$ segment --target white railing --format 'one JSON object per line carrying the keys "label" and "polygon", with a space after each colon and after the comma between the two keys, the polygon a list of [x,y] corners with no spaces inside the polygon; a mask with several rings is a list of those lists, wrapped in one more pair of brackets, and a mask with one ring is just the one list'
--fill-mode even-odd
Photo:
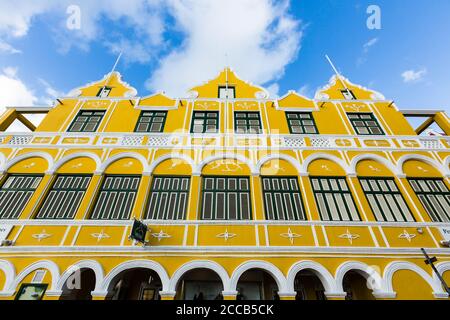
{"label": "white railing", "polygon": [[259,135],[231,134],[200,134],[178,133],[169,134],[159,133],[146,134],[138,133],[67,133],[45,132],[37,132],[33,133],[0,133],[0,147],[14,148],[19,147],[35,148],[46,146],[69,148],[74,147],[108,147],[143,148],[153,147],[166,148],[201,148],[212,149],[220,147],[278,149],[356,149],[360,148],[375,149],[437,150],[450,149],[450,137],[444,136],[429,137],[413,136],[369,136],[333,135],[291,135],[263,134]]}

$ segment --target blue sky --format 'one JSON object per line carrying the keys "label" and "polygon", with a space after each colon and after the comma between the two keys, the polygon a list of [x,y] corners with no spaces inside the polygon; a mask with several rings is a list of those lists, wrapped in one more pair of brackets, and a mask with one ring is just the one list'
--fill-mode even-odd
{"label": "blue sky", "polygon": [[[1,0],[0,5],[0,105],[25,104],[42,105],[80,85],[99,79],[110,70],[119,52],[123,50],[123,56],[117,68],[127,82],[136,87],[141,97],[162,89],[173,96],[183,96],[188,88],[215,76],[221,67],[228,63],[241,77],[269,88],[273,94],[283,95],[288,90],[296,90],[312,98],[316,90],[327,83],[333,73],[323,55],[329,54],[342,74],[354,82],[374,89],[395,100],[400,108],[429,108],[450,110],[450,18],[450,0],[371,0],[297,0],[293,1],[247,0],[210,1],[206,0],[99,0],[95,1],[79,0]],[[366,11],[369,5],[378,5],[381,10],[381,30],[369,30],[365,23],[369,16]],[[67,28],[67,8],[72,5],[79,6],[81,15],[80,29],[71,30]]]}

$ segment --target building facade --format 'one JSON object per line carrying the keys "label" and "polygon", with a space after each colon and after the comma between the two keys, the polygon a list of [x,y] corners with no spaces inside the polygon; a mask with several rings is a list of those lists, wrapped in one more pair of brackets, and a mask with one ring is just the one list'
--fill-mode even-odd
{"label": "building facade", "polygon": [[[450,283],[450,250],[447,246],[450,230],[450,121],[444,112],[403,111],[380,94],[337,76],[311,100],[292,91],[280,98],[271,98],[265,89],[239,79],[231,69],[226,68],[214,79],[194,88],[183,99],[173,99],[162,93],[142,97],[115,72],[98,81],[75,90],[67,97],[58,99],[54,107],[28,108],[11,107],[0,117],[0,131],[4,131],[14,120],[22,121],[32,133],[0,133],[0,299],[385,299],[448,299],[448,294],[438,277],[424,261],[421,247],[438,259],[436,266],[443,279]],[[428,114],[446,133],[441,136],[422,136],[410,126],[404,115]],[[149,227],[145,246],[128,239],[134,219],[143,220]],[[25,113],[46,113],[37,129],[26,118]]]}

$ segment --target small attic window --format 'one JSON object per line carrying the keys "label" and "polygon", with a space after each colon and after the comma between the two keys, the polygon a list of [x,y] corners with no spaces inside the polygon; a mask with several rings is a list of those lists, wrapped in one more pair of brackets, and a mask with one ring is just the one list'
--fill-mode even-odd
{"label": "small attic window", "polygon": [[108,97],[112,89],[111,87],[102,87],[99,91],[97,95],[97,97],[104,98]]}
{"label": "small attic window", "polygon": [[233,86],[227,86],[229,87],[224,86],[220,86],[219,89],[219,98],[222,99],[235,99],[235,87]]}
{"label": "small attic window", "polygon": [[352,91],[348,89],[344,89],[346,90],[341,90],[341,92],[346,100],[356,100],[356,98]]}

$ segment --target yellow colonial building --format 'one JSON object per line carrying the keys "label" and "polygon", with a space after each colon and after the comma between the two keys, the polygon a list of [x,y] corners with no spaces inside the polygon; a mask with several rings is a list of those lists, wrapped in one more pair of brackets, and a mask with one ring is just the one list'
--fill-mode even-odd
{"label": "yellow colonial building", "polygon": [[[0,299],[7,299],[304,299],[449,299],[445,287],[430,265],[425,264],[421,248],[437,258],[436,269],[450,284],[450,138],[450,122],[444,111],[402,110],[379,93],[354,84],[337,75],[312,100],[292,91],[280,98],[272,98],[265,89],[239,79],[231,69],[226,68],[214,79],[191,89],[184,98],[172,98],[162,93],[142,97],[114,71],[99,81],[72,91],[70,96],[58,98],[53,107],[8,107],[0,122]],[[129,239],[134,219],[142,220],[149,228],[145,246]],[[32,132],[18,133],[4,132],[14,120],[22,121]],[[418,135],[434,120],[446,135]],[[405,116],[427,116],[427,121],[415,131]],[[46,113],[43,120],[37,128],[25,117],[30,113]]]}

